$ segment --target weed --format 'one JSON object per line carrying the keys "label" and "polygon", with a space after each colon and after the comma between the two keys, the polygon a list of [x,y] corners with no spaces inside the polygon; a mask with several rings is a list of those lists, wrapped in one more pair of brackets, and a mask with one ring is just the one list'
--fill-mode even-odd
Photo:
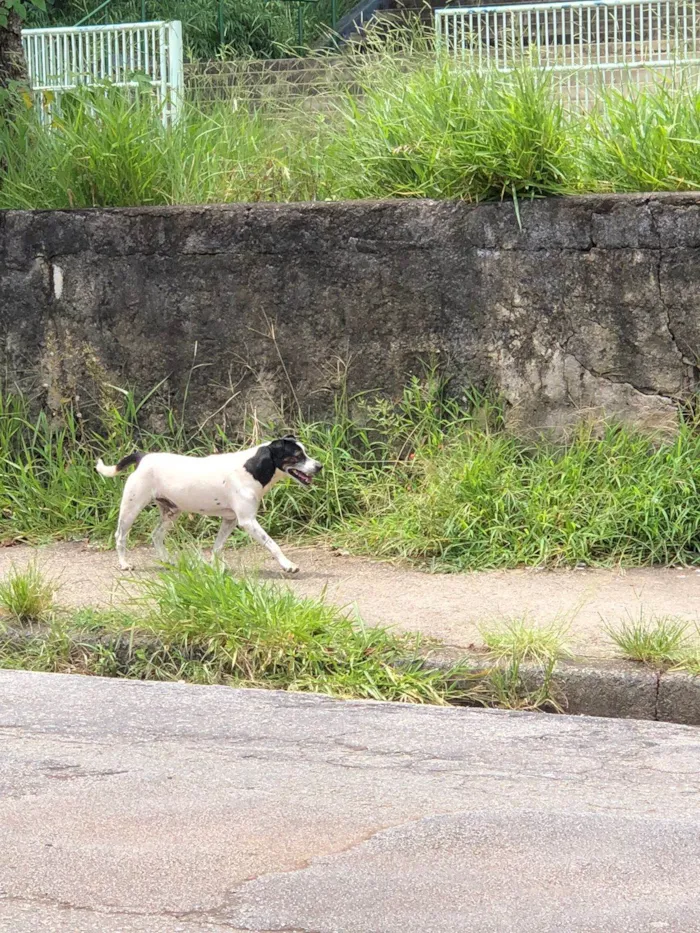
{"label": "weed", "polygon": [[578,126],[568,118],[554,94],[551,80],[543,73],[525,70],[507,76],[464,71],[447,60],[418,59],[411,69],[385,66],[378,81],[373,67],[363,80],[363,98],[349,101],[343,111],[343,131],[335,142],[334,153],[340,164],[334,178],[343,180],[345,194],[355,198],[376,197],[411,197],[458,198],[477,201],[490,198],[525,197],[564,193],[574,186]]}
{"label": "weed", "polygon": [[62,97],[61,112],[49,131],[32,110],[18,110],[12,123],[0,124],[0,161],[5,167],[0,195],[0,208],[44,208],[401,197],[405,198],[514,199],[516,210],[522,199],[587,191],[696,190],[700,185],[697,152],[700,123],[700,92],[688,81],[662,81],[642,91],[624,95],[601,89],[590,113],[566,109],[551,74],[523,68],[510,74],[469,72],[459,63],[435,57],[428,38],[411,36],[371,48],[371,55],[350,52],[342,67],[355,73],[352,89],[340,90],[328,105],[312,115],[303,105],[266,103],[253,107],[218,103],[204,108],[188,102],[176,124],[165,127],[149,94],[132,91],[128,96],[114,88],[83,88]]}
{"label": "weed", "polygon": [[45,622],[49,620],[55,607],[55,597],[58,587],[57,583],[49,578],[41,571],[36,562],[31,562],[25,569],[13,567],[0,582],[0,609],[13,621],[22,625]]}
{"label": "weed", "polygon": [[301,599],[288,590],[252,579],[235,579],[220,561],[210,566],[191,554],[183,556],[176,565],[141,583],[141,592],[132,607],[116,610],[87,610],[31,617],[44,623],[25,632],[10,629],[0,634],[0,667],[153,680],[172,680],[322,693],[338,697],[438,704],[459,703],[514,709],[561,711],[561,704],[553,683],[554,659],[543,659],[539,671],[521,665],[533,655],[520,641],[509,650],[503,646],[496,665],[486,673],[459,662],[444,670],[426,667],[418,637],[396,636],[381,627],[367,627],[321,599]]}
{"label": "weed", "polygon": [[197,558],[184,556],[174,570],[165,571],[143,584],[145,604],[156,608],[147,611],[140,628],[167,645],[177,646],[180,650],[196,648],[207,658],[217,658],[238,682],[287,689],[325,692],[340,696],[425,702],[445,702],[449,697],[448,680],[439,674],[422,670],[418,655],[418,641],[397,638],[380,628],[366,628],[323,600],[299,598],[287,589],[251,580],[234,578],[222,564],[204,565]]}
{"label": "weed", "polygon": [[659,81],[649,88],[622,92],[609,89],[602,91],[598,104],[590,120],[590,135],[584,151],[588,164],[587,170],[599,189],[624,192],[698,190],[700,186],[700,162],[698,157],[700,142],[700,94],[681,77],[673,82]]}
{"label": "weed", "polygon": [[562,712],[565,700],[559,693],[554,680],[554,672],[557,659],[572,656],[565,644],[566,626],[553,624],[539,627],[528,623],[526,619],[510,619],[499,624],[481,627],[481,636],[493,662],[474,694],[486,706],[510,709]]}
{"label": "weed", "polygon": [[398,465],[384,484],[370,483],[362,494],[366,503],[361,513],[350,518],[334,537],[347,547],[383,557],[401,557],[442,569],[484,569],[530,565],[592,565],[697,562],[700,543],[700,514],[693,506],[700,476],[692,451],[700,450],[700,440],[691,426],[683,425],[674,442],[655,445],[647,436],[625,428],[610,426],[600,438],[584,427],[566,443],[537,442],[529,444],[505,433],[455,427],[446,418],[441,445],[417,448],[411,462]]}
{"label": "weed", "polygon": [[683,671],[694,676],[700,676],[700,651],[697,646],[692,647],[688,647],[681,658],[677,661],[671,669]]}
{"label": "weed", "polygon": [[536,626],[523,619],[513,619],[505,621],[498,625],[486,626],[481,629],[481,637],[490,654],[500,661],[504,659],[517,658],[524,662],[532,662],[544,665],[559,658],[572,656],[566,645],[567,627],[555,624],[541,626]]}
{"label": "weed", "polygon": [[42,632],[20,640],[11,632],[0,643],[0,666],[57,671],[70,671],[132,678],[217,683],[323,693],[339,697],[444,704],[460,698],[464,689],[455,684],[466,676],[458,667],[448,672],[425,670],[419,654],[420,640],[394,636],[382,628],[368,628],[320,599],[299,599],[289,590],[250,579],[235,579],[220,562],[210,565],[191,555],[183,557],[177,565],[144,582],[136,611],[82,611],[56,620]]}
{"label": "weed", "polygon": [[617,627],[606,626],[605,631],[625,658],[653,665],[659,665],[683,663],[688,656],[687,622],[669,617],[659,617],[645,618],[641,613],[638,619],[628,619]]}
{"label": "weed", "polygon": [[553,658],[546,659],[541,664],[524,666],[526,658],[514,651],[500,657],[499,661],[489,670],[472,694],[473,698],[485,706],[506,709],[553,712],[562,713],[567,702],[557,689],[554,679],[554,673],[556,662]]}

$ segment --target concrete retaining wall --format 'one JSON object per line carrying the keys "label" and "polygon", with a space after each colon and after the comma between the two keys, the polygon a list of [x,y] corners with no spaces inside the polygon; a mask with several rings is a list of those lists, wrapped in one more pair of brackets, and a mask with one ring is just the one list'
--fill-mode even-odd
{"label": "concrete retaining wall", "polygon": [[253,410],[263,419],[277,416],[281,404],[323,415],[346,367],[351,392],[378,388],[394,396],[424,359],[435,355],[459,384],[489,385],[504,393],[513,425],[560,428],[585,415],[610,415],[655,429],[673,425],[677,401],[695,386],[700,335],[700,197],[685,194],[552,199],[521,204],[522,230],[511,205],[415,201],[225,206],[0,213],[0,360],[8,380],[38,393],[51,408],[76,397],[86,416],[96,410],[104,383],[135,387],[142,394],[164,379],[161,391],[180,406],[187,389],[190,420],[217,412],[231,425]]}

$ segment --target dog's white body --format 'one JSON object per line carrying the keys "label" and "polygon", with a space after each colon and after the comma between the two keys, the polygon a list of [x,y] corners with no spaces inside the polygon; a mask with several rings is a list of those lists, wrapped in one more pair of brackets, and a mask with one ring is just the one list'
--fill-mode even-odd
{"label": "dog's white body", "polygon": [[158,504],[162,520],[152,537],[159,560],[167,561],[168,557],[164,542],[168,529],[181,512],[221,517],[222,523],[214,544],[213,553],[218,555],[236,525],[247,531],[253,539],[268,549],[286,573],[295,573],[298,569],[283,553],[277,544],[259,525],[256,516],[262,496],[283,477],[291,476],[303,485],[308,485],[321,468],[321,464],[309,458],[301,444],[290,437],[237,452],[201,457],[186,456],[170,453],[155,453],[129,456],[115,466],[105,466],[100,459],[95,467],[102,476],[112,477],[127,466],[136,463],[138,467],[128,478],[123,491],[118,525],[115,538],[120,569],[131,569],[126,557],[126,545],[128,533],[139,513],[154,500]]}

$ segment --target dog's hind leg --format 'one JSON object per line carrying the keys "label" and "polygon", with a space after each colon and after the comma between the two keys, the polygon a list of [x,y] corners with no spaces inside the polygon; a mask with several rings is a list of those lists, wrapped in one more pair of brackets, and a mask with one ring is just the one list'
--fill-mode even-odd
{"label": "dog's hind leg", "polygon": [[236,517],[235,519],[223,519],[214,543],[212,553],[212,557],[215,558],[221,553],[228,538],[239,522]]}
{"label": "dog's hind leg", "polygon": [[119,519],[115,536],[115,541],[120,570],[127,570],[132,569],[132,565],[128,562],[126,549],[129,530],[140,513],[150,502],[152,498],[151,491],[143,485],[141,478],[138,473],[133,473],[128,479],[125,485],[120,507]]}
{"label": "dog's hind leg", "polygon": [[160,522],[153,534],[152,539],[156,554],[159,560],[164,563],[169,563],[169,556],[164,543],[167,534],[180,512],[180,511],[173,503],[168,500],[156,498],[156,500],[160,513]]}

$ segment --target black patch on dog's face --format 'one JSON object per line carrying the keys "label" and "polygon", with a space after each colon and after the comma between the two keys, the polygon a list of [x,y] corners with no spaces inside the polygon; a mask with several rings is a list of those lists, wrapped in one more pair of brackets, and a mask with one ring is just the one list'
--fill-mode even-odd
{"label": "black patch on dog's face", "polygon": [[268,446],[276,468],[282,470],[291,463],[305,460],[306,456],[303,450],[294,437],[289,435],[278,440],[272,441]]}
{"label": "black patch on dog's face", "polygon": [[251,458],[245,462],[244,467],[261,486],[265,487],[270,483],[277,469],[282,470],[286,464],[298,458],[304,459],[304,453],[292,436],[287,436],[278,440],[273,441],[268,444],[261,446]]}
{"label": "black patch on dog's face", "polygon": [[272,479],[276,470],[268,444],[260,447],[252,457],[245,462],[244,467],[251,475],[263,487],[267,486]]}

